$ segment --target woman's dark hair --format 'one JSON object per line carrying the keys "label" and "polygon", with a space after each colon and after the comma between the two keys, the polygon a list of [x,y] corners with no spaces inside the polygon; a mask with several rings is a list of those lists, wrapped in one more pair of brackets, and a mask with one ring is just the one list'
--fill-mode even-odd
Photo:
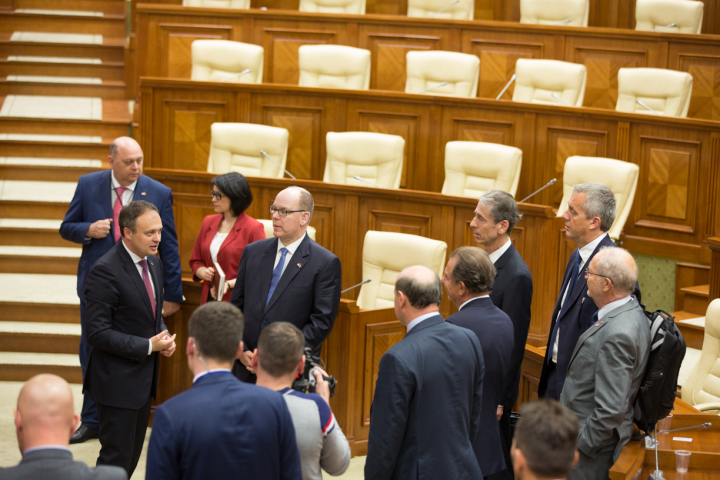
{"label": "woman's dark hair", "polygon": [[237,217],[247,209],[251,204],[253,200],[252,192],[246,179],[243,175],[237,172],[230,172],[225,174],[214,177],[210,182],[220,190],[220,192],[230,198],[232,214]]}

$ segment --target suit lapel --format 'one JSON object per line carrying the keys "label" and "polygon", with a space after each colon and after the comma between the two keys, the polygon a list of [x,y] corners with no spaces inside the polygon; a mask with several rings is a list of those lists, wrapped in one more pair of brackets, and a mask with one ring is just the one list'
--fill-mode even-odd
{"label": "suit lapel", "polygon": [[[598,253],[600,249],[611,244],[615,245],[609,238],[606,233],[603,233],[604,237],[598,244],[580,270],[577,281],[572,292],[568,292],[564,305],[571,306],[582,293],[587,290],[587,280],[585,277],[585,272],[593,258]],[[570,276],[566,275],[567,278],[563,280],[563,291],[570,279]],[[575,255],[580,255],[579,249],[575,249]],[[564,314],[570,308],[567,308],[560,312]],[[574,262],[575,257],[573,255],[569,261]]]}
{"label": "suit lapel", "polygon": [[305,238],[298,247],[290,259],[279,281],[271,299],[267,306],[266,311],[271,308],[287,287],[308,261],[310,256],[310,237],[306,235]]}
{"label": "suit lapel", "polygon": [[279,241],[276,237],[274,241],[268,242],[269,244],[265,251],[260,263],[259,274],[260,278],[259,278],[261,289],[261,296],[262,304],[265,305],[272,278],[272,273],[274,266],[275,259],[277,255],[277,242]]}
{"label": "suit lapel", "polygon": [[[100,182],[95,185],[95,194],[90,198],[103,199],[100,203],[103,213],[103,219],[113,219],[112,189],[111,170],[107,170],[103,175]],[[113,240],[114,242],[114,235]]]}
{"label": "suit lapel", "polygon": [[[160,301],[161,295],[158,294],[158,292],[162,292],[163,285],[160,280],[162,275],[161,270],[159,263],[160,261],[158,257],[154,256],[148,258],[148,265],[155,291],[154,295],[156,304],[156,312],[162,314],[162,310],[163,306]],[[156,323],[158,318],[155,318]],[[143,285],[144,288],[144,282]]]}
{"label": "suit lapel", "polygon": [[[226,246],[231,244],[239,233],[242,228],[243,223],[242,219],[245,214],[244,211],[236,220],[232,230],[228,234],[218,250],[218,255],[219,257],[219,252],[223,250]],[[221,221],[218,225],[216,232],[219,228],[219,226],[222,221],[222,216]]]}
{"label": "suit lapel", "polygon": [[496,269],[496,277],[499,276],[499,270],[503,269],[511,257],[512,257],[515,250],[513,245],[511,244],[509,248],[501,256],[494,265]]}
{"label": "suit lapel", "polygon": [[117,252],[123,262],[123,266],[130,279],[135,286],[149,314],[149,318],[153,319],[153,325],[155,322],[153,317],[152,306],[148,294],[141,276],[135,264],[129,254],[125,249],[124,245],[118,243],[116,246]]}

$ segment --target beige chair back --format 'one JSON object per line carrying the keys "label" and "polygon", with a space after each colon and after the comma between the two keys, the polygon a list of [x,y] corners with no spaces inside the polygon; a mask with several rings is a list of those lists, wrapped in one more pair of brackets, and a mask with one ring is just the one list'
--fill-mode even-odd
{"label": "beige chair back", "polygon": [[250,0],[183,0],[182,5],[189,7],[217,8],[236,9],[250,9]]}
{"label": "beige chair back", "polygon": [[326,137],[327,153],[327,159],[323,178],[324,182],[370,187],[367,183],[353,178],[358,176],[383,188],[394,189],[399,188],[402,173],[405,141],[402,136],[365,132],[349,132],[341,133],[329,132]]}
{"label": "beige chair back", "polygon": [[[671,33],[700,34],[702,26],[704,5],[702,1],[680,0],[636,0],[635,10],[636,18],[636,30],[645,31],[651,31],[660,28],[659,32]],[[667,26],[674,23],[677,25],[672,27]]]}
{"label": "beige chair back", "polygon": [[419,236],[392,232],[368,231],[365,236],[363,248],[362,279],[373,279],[370,283],[362,285],[356,305],[364,309],[373,309],[392,308],[394,304],[394,287],[397,276],[404,268],[414,265],[423,265],[429,268],[441,276],[444,270],[447,251],[447,243]]}
{"label": "beige chair back", "polygon": [[[266,238],[272,238],[274,235],[273,224],[271,219],[259,219],[258,221],[263,225]],[[313,240],[316,240],[316,230],[313,226],[308,226],[307,231],[308,236]]]}
{"label": "beige chair back", "polygon": [[[587,72],[585,65],[553,60],[518,59],[516,63],[516,78],[512,100],[518,102],[554,105],[582,106],[585,92]],[[562,101],[558,100],[551,95],[556,94]]]}
{"label": "beige chair back", "polygon": [[407,80],[405,89],[405,93],[417,93],[445,82],[448,84],[426,92],[427,95],[440,95],[460,97],[476,97],[478,88],[480,60],[476,55],[444,51],[409,51],[406,57]]}
{"label": "beige chair back", "polygon": [[703,343],[700,358],[682,387],[681,394],[681,399],[702,411],[711,410],[720,410],[720,299],[715,299],[710,304],[706,312]]}
{"label": "beige chair back", "polygon": [[596,157],[571,156],[566,161],[563,176],[563,196],[559,207],[557,216],[561,216],[568,208],[568,201],[575,185],[585,183],[600,183],[606,185],[614,194],[616,201],[616,211],[615,220],[608,233],[613,240],[618,240],[631,210],[636,191],[639,174],[639,167],[634,164],[613,159]]}
{"label": "beige chair back", "polygon": [[299,11],[304,12],[324,13],[343,14],[357,14],[364,15],[366,12],[366,0],[300,0]]}
{"label": "beige chair back", "polygon": [[368,90],[370,81],[371,55],[369,50],[337,45],[304,45],[299,48],[300,86],[360,90]]}
{"label": "beige chair back", "polygon": [[522,162],[522,151],[518,148],[492,143],[464,141],[455,141],[446,143],[445,158],[445,179],[442,189],[442,194],[478,198],[490,190],[501,190],[509,193],[514,196],[518,187]]}
{"label": "beige chair back", "polygon": [[589,0],[520,0],[520,23],[533,24],[586,27],[588,26],[589,12]]}
{"label": "beige chair back", "polygon": [[665,69],[645,68],[621,68],[618,72],[618,98],[616,106],[616,111],[655,115],[651,111],[639,104],[636,100],[640,101],[660,115],[680,117],[686,117],[688,112],[692,93],[693,79],[689,73]]}
{"label": "beige chair back", "polygon": [[[225,40],[195,40],[192,44],[191,50],[192,54],[192,80],[209,81],[233,83],[262,83],[264,49],[257,45]],[[248,68],[252,71],[239,76],[234,76]]]}
{"label": "beige chair back", "polygon": [[[236,123],[212,123],[211,128],[211,145],[207,171],[220,174],[236,171],[246,176],[254,176],[274,178],[282,178],[287,161],[287,156],[289,133],[287,129],[256,124]],[[280,168],[261,155],[260,150],[264,150],[272,159],[283,168]]]}
{"label": "beige chair back", "polygon": [[474,0],[463,0],[440,13],[436,13],[453,2],[449,0],[408,0],[408,8],[407,17],[413,17],[464,20],[473,20],[474,16]]}

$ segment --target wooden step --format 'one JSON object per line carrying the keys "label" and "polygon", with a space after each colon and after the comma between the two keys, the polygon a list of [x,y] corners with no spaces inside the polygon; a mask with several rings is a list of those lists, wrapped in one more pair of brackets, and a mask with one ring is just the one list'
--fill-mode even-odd
{"label": "wooden step", "polygon": [[38,256],[14,255],[0,255],[0,273],[17,273],[40,274],[54,274],[73,275],[77,273],[78,262],[78,258],[68,257]]}
{"label": "wooden step", "polygon": [[0,315],[3,319],[21,322],[37,322],[60,323],[67,323],[80,324],[80,316],[79,305],[52,304],[30,303],[21,302],[15,303],[4,302],[0,304]]}
{"label": "wooden step", "polygon": [[0,13],[0,31],[10,33],[19,31],[36,32],[67,33],[90,34],[101,35],[113,38],[124,38],[125,32],[125,20],[124,15],[107,15],[102,17],[73,15],[30,14],[29,13]]}
{"label": "wooden step", "polygon": [[709,265],[705,265],[682,262],[676,262],[675,285],[675,310],[680,311],[684,310],[684,296],[682,288],[698,285],[708,284],[710,280],[710,269]]}
{"label": "wooden step", "polygon": [[709,285],[700,285],[696,286],[682,288],[681,291],[684,295],[683,308],[684,311],[696,314],[696,316],[704,316],[707,310],[709,303]]}
{"label": "wooden step", "polygon": [[61,158],[79,158],[100,159],[107,158],[111,141],[104,140],[100,143],[47,142],[15,141],[11,140],[5,141],[0,141],[0,157],[38,157]]}
{"label": "wooden step", "polygon": [[[0,200],[0,218],[39,219],[53,219],[62,220],[69,206],[69,202],[49,202],[28,200],[24,201],[12,201]],[[28,245],[41,246],[67,246],[64,244],[58,245],[56,244],[50,245],[42,243],[28,243]],[[26,243],[1,243],[5,245],[22,245]]]}
{"label": "wooden step", "polygon": [[22,180],[45,181],[68,182],[77,182],[80,176],[101,170],[101,168],[65,167],[59,166],[53,167],[34,165],[14,165],[0,164],[0,180]]}
{"label": "wooden step", "polygon": [[11,55],[82,58],[97,58],[104,62],[108,62],[119,63],[124,61],[124,39],[103,38],[103,45],[69,44],[34,42],[10,41],[10,33],[0,33],[0,57],[5,58]]}
{"label": "wooden step", "polygon": [[[107,144],[108,148],[113,139],[122,136],[127,136],[130,132],[130,121],[112,121],[80,120],[64,119],[59,121],[54,119],[17,117],[0,117],[0,133],[34,134],[51,135],[66,135],[97,136],[102,137],[102,145]],[[107,151],[98,160],[106,159]]]}
{"label": "wooden step", "polygon": [[31,81],[7,81],[4,77],[0,81],[0,96],[15,95],[71,96],[84,97],[95,97],[110,100],[122,100],[126,98],[126,86],[124,82],[120,81],[109,81],[98,84],[72,83],[39,82]]}
{"label": "wooden step", "polygon": [[[116,81],[120,82],[124,81],[124,66],[122,62],[106,62],[94,64],[50,61],[25,61],[13,60],[11,61],[6,58],[0,59],[0,77],[5,77],[9,75],[48,75],[72,77],[93,77],[100,78],[105,81]],[[22,58],[32,58],[30,57],[19,57]],[[36,57],[39,59],[44,57]]]}
{"label": "wooden step", "polygon": [[671,313],[675,318],[675,323],[686,342],[686,346],[690,348],[702,349],[704,334],[704,328],[699,326],[680,323],[683,320],[698,318],[698,315],[694,313],[685,311],[679,311]]}
{"label": "wooden step", "polygon": [[78,354],[81,331],[80,325],[75,324],[47,323],[31,323],[5,320],[0,322],[0,352],[28,352],[74,354]]}
{"label": "wooden step", "polygon": [[92,11],[100,11],[107,14],[124,15],[125,11],[125,0],[13,0],[13,7],[16,9],[46,9],[69,10]]}
{"label": "wooden step", "polygon": [[[25,381],[34,376],[41,373],[51,373],[59,376],[71,383],[82,383],[82,373],[77,354],[51,354],[16,352],[0,352],[0,381]],[[76,363],[73,359],[77,359]]]}

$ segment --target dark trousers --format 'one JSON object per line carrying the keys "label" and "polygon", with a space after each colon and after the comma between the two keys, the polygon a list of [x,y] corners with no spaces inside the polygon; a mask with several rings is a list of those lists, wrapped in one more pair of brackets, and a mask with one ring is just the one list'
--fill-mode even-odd
{"label": "dark trousers", "polygon": [[551,360],[548,366],[549,372],[548,376],[547,385],[544,397],[552,399],[559,401],[563,386],[564,380],[557,372],[556,364]]}
{"label": "dark trousers", "polygon": [[[90,429],[97,431],[99,428],[99,422],[98,411],[94,402],[91,397],[89,392],[84,392],[83,397],[83,403],[81,413],[81,424]],[[87,342],[85,334],[85,301],[81,298],[80,308],[81,324],[81,335],[79,353],[83,379],[85,379],[88,363],[92,350],[92,346]]]}
{"label": "dark trousers", "polygon": [[149,419],[152,399],[148,398],[146,404],[139,409],[126,409],[97,404],[99,415],[99,438],[101,445],[100,453],[96,465],[112,465],[124,468],[128,474],[128,478],[131,478],[139,460],[142,450]]}
{"label": "dark trousers", "polygon": [[511,432],[510,417],[512,410],[512,406],[509,407],[505,406],[499,423],[503,453],[505,459],[506,469],[488,476],[490,480],[514,480],[514,474],[510,454],[510,450],[512,442]]}

